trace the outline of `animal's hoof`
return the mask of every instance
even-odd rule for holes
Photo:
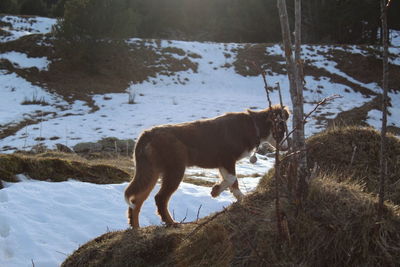
[[[215,185],[212,187],[211,196],[215,198],[215,197],[219,196],[220,192],[221,192],[220,189],[220,185],[216,184],[218,185]]]

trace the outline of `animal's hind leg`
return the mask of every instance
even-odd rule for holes
[[[171,225],[175,223],[168,210],[168,205],[171,195],[175,192],[179,185],[182,180],[184,174],[185,168],[184,166],[175,166],[163,174],[162,183],[161,187],[159,191],[155,197],[156,204],[158,209],[158,213],[161,217],[162,221],[166,223],[167,225]]]
[[[139,228],[139,214],[142,206],[144,202],[147,198],[154,187],[156,183],[158,178],[158,174],[154,174],[149,176],[149,183],[144,191],[139,193],[133,194],[130,191],[132,184],[127,188],[126,193],[126,199],[128,203],[129,206],[128,211],[128,223],[134,228]]]

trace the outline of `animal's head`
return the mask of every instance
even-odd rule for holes
[[[259,130],[259,135],[262,142],[267,142],[271,145],[275,147],[282,141],[285,135],[286,123],[290,115],[288,107],[277,105],[272,106],[272,107],[258,112],[250,111],[249,112],[253,118]],[[287,142],[286,142],[280,146],[280,150],[287,150],[288,148]]]

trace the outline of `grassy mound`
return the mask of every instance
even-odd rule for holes
[[[323,170],[310,184],[309,193],[303,204],[303,209],[299,211],[285,197],[281,197],[281,209],[285,216],[288,227],[287,235],[284,241],[277,233],[276,216],[274,202],[274,186],[272,181],[273,171],[269,172],[262,180],[254,193],[245,197],[241,203],[234,203],[222,212],[211,215],[194,223],[183,224],[176,228],[152,227],[107,233],[85,244],[66,259],[62,266],[298,266],[396,266],[400,261],[400,207],[389,202],[385,203],[384,220],[378,221],[377,214],[377,196],[365,190],[366,176],[374,185],[377,173],[377,153],[379,145],[379,133],[369,129],[344,128],[325,132],[310,139],[307,144],[311,147],[310,162],[318,162]],[[399,155],[399,140],[390,136],[390,166],[397,166],[392,157]],[[351,165],[352,145],[359,147]],[[397,195],[392,189],[390,197]]]
[[[246,197],[241,204],[235,203],[221,213],[203,219],[194,224],[184,224],[177,228],[152,227],[107,233],[85,244],[66,259],[62,266],[270,266],[393,266],[400,261],[400,211],[398,207],[388,203],[385,213],[385,220],[377,223],[376,210],[377,198],[363,191],[359,185],[337,182],[331,177],[320,177],[311,183],[309,196],[304,203],[304,210],[296,215],[295,208],[282,198],[282,209],[286,215],[291,241],[280,241],[277,234],[274,204],[274,191],[272,186],[258,191]],[[267,176],[266,183],[271,185],[271,179]]]
[[[380,132],[370,128],[345,127],[330,130],[316,135],[308,139],[307,144],[309,148],[308,160],[311,167],[316,162],[324,172],[337,172],[336,177],[339,181],[351,179],[365,185],[368,191],[377,194],[379,189],[379,162],[380,140]],[[386,182],[386,198],[400,205],[400,139],[393,136],[389,136],[387,145],[388,151],[388,164],[387,168],[388,178]]]
[[[67,154],[57,153],[50,154],[38,155],[6,154],[0,154],[0,179],[9,182],[15,182],[19,181],[16,177],[17,174],[25,174],[34,179],[41,180],[49,180],[57,182],[66,180],[72,178],[87,182],[102,184],[119,183],[130,180],[130,174],[127,172],[111,165],[102,163],[94,164],[89,164],[88,162],[70,159]]]

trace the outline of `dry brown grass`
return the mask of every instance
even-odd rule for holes
[[[273,203],[274,195],[273,187],[263,188],[245,198],[242,204],[236,203],[210,221],[208,216],[195,224],[183,224],[176,228],[152,227],[108,233],[89,242],[68,257],[62,266],[240,266],[393,266],[400,261],[400,212],[398,207],[387,202],[384,221],[377,223],[376,209],[377,199],[371,195],[362,191],[360,186],[352,183],[339,183],[326,174],[311,182],[310,192],[304,204],[304,208],[297,216],[294,208],[285,198],[281,199],[283,210],[286,214],[290,229],[291,243],[279,240],[276,229],[275,211]],[[272,184],[269,175],[264,183]]]
[[[372,128],[348,127],[333,128],[318,134],[308,139],[306,144],[310,147],[308,159],[311,167],[316,162],[324,172],[335,172],[338,180],[342,181],[349,179],[365,185],[365,189],[370,192],[377,194],[378,190],[379,170],[380,133]],[[386,197],[395,203],[400,205],[400,139],[389,134],[388,141],[388,178],[385,185],[387,190]],[[353,156],[353,162],[350,161]]]
[[[119,159],[111,160],[101,160],[89,161],[74,154],[69,154],[57,152],[50,152],[36,155],[14,154],[0,154],[0,176],[2,180],[13,182],[17,182],[16,174],[24,174],[33,179],[54,181],[55,182],[64,181],[71,178],[87,182],[102,184],[119,183],[129,181],[132,170],[129,171],[128,160],[123,164],[124,160]],[[123,170],[124,166],[128,171]]]
[[[235,203],[220,213],[213,214],[194,223],[182,224],[177,228],[152,227],[109,233],[89,242],[68,257],[62,266],[159,266],[397,266],[400,261],[400,207],[386,201],[384,220],[378,221],[377,212],[377,197],[370,193],[360,181],[347,178],[345,165],[341,174],[337,170],[331,173],[324,164],[323,170],[310,184],[309,193],[298,213],[295,205],[287,201],[285,189],[281,193],[281,208],[287,219],[290,238],[290,242],[280,239],[277,232],[274,202],[274,184],[272,179],[274,171],[270,171],[261,181],[256,191],[245,197],[241,203]],[[325,136],[328,140],[334,137],[339,139],[342,147],[348,142],[362,138],[366,144],[374,144],[377,132],[366,129],[347,128],[319,135],[315,138],[320,139]],[[313,150],[314,156],[320,158],[327,157],[326,162],[342,158],[344,163],[349,164],[348,154],[336,155],[336,158],[330,158],[336,151],[331,154]],[[360,151],[360,157],[365,156],[363,164],[371,164],[375,158],[368,159],[368,150]],[[354,166],[365,170],[365,165],[353,161]],[[328,146],[324,150],[334,149]],[[398,149],[392,144],[391,149]],[[398,140],[390,139],[397,144]]]

